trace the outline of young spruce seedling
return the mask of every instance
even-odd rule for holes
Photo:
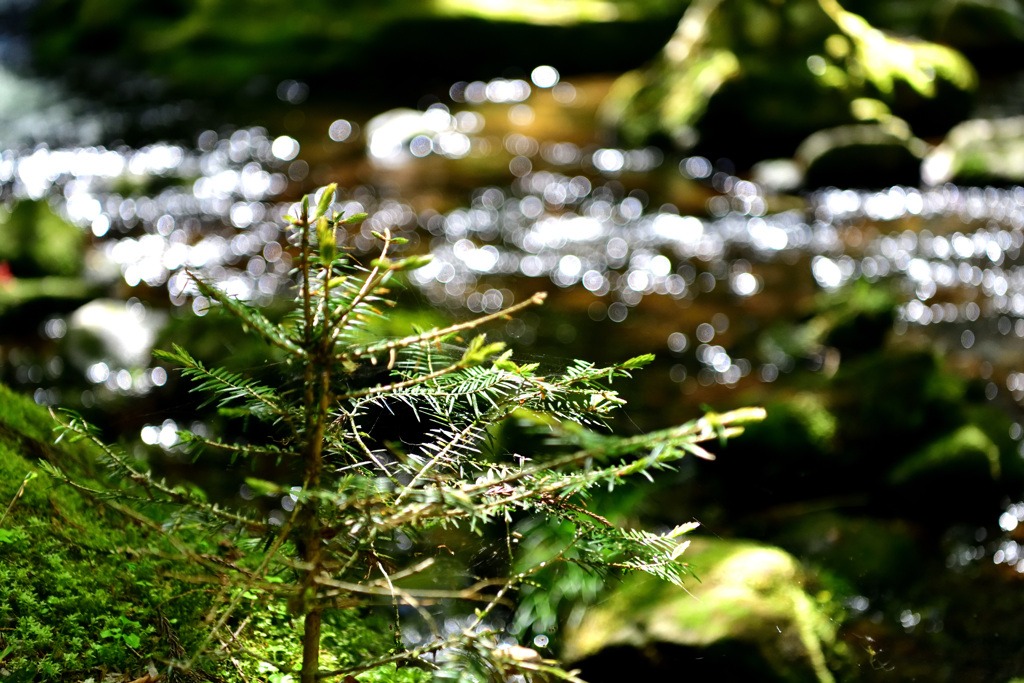
[[[203,365],[179,345],[157,358],[177,365],[226,416],[263,422],[271,436],[259,442],[233,443],[184,431],[180,436],[188,446],[287,467],[288,481],[246,480],[251,490],[293,500],[291,514],[277,525],[250,509],[231,509],[209,502],[192,487],[173,487],[157,479],[117,449],[104,445],[77,415],[61,413],[64,434],[97,442],[119,476],[119,489],[104,495],[108,503],[158,535],[164,548],[149,550],[189,564],[176,574],[215,593],[206,640],[198,650],[166,664],[169,671],[196,671],[212,658],[234,662],[270,658],[253,650],[254,611],[287,608],[301,625],[301,659],[260,663],[276,675],[292,674],[309,683],[404,666],[459,680],[580,679],[526,647],[504,647],[485,626],[497,605],[515,605],[516,589],[542,569],[543,563],[497,577],[469,578],[430,571],[443,558],[470,554],[473,548],[431,547],[432,530],[507,530],[509,555],[515,555],[510,522],[535,514],[572,524],[571,557],[561,552],[549,561],[570,561],[594,568],[634,569],[680,584],[688,572],[680,560],[690,523],[661,534],[616,527],[587,505],[587,489],[660,470],[687,455],[711,457],[698,443],[738,435],[744,423],[764,417],[759,407],[708,416],[674,428],[625,439],[608,434],[605,418],[624,402],[608,385],[652,360],[648,354],[605,368],[578,361],[553,374],[541,374],[537,365],[516,363],[503,343],[490,343],[478,329],[544,301],[543,293],[490,315],[397,338],[371,338],[367,324],[390,315],[389,282],[430,260],[427,255],[393,256],[403,239],[379,232],[380,256],[367,265],[357,264],[337,247],[337,236],[366,215],[342,216],[333,211],[335,186],[331,185],[313,202],[305,197],[289,220],[295,259],[295,301],[291,312],[278,322],[194,273],[196,288],[273,347],[285,369],[266,381]],[[368,657],[332,650],[332,614],[389,604],[396,623],[407,607],[432,623],[431,605],[461,600],[478,604],[473,622],[453,635],[440,635],[419,645],[403,644],[399,622],[392,651]],[[496,453],[490,436],[503,421],[520,419],[545,433],[551,452]],[[377,417],[399,411],[423,427],[415,444],[370,433]],[[234,550],[227,557],[207,551],[218,541]],[[415,539],[414,551],[400,551],[397,539]],[[451,356],[449,342],[461,342],[461,352]]]

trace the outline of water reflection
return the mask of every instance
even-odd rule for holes
[[[411,169],[420,164],[471,164],[508,154],[506,181],[472,190],[462,207],[407,200],[388,185],[358,184],[339,194],[336,211],[372,214],[363,226],[343,236],[344,245],[357,257],[374,250],[373,232],[387,228],[410,239],[406,249],[433,253],[434,262],[409,277],[431,303],[457,311],[490,312],[543,285],[522,285],[523,279],[546,279],[559,290],[588,292],[592,300],[584,307],[590,319],[625,323],[652,298],[677,301],[681,311],[707,300],[709,308],[748,318],[763,306],[778,307],[780,279],[803,281],[822,290],[835,290],[856,279],[894,282],[903,294],[897,329],[941,328],[939,338],[997,364],[988,393],[1005,388],[1016,399],[1024,401],[1024,369],[1012,366],[994,340],[1024,335],[1024,274],[1018,261],[1024,238],[1024,188],[895,187],[875,192],[829,189],[786,203],[753,181],[735,175],[730,163],[692,156],[667,162],[660,149],[620,149],[579,139],[546,138],[533,130],[538,97],[564,98],[567,84],[553,67],[537,66],[528,80],[503,78],[453,84],[449,103],[434,102],[424,110],[393,110],[360,124],[334,117],[324,133],[331,142],[365,140],[367,161],[383,170]],[[237,297],[265,305],[287,284],[292,257],[279,220],[292,206],[280,197],[303,183],[311,170],[300,139],[253,128],[200,133],[194,147],[163,143],[141,147],[8,150],[0,154],[0,193],[6,202],[45,198],[97,240],[90,262],[91,278],[119,277],[127,287],[166,288],[170,305],[203,314],[210,304],[192,286],[185,269],[199,269]],[[738,350],[743,335],[726,333],[710,320],[680,315],[674,329],[665,330],[666,346],[677,360],[670,377],[677,382],[735,385],[746,378],[769,383],[795,366],[792,357],[770,344]],[[705,196],[701,210],[684,212],[641,180],[658,172]],[[277,95],[287,102],[301,101],[308,88],[300,82],[283,81]],[[506,331],[520,342],[535,337],[531,322],[521,322]]]
[[[999,336],[1024,334],[1024,273],[1017,262],[1024,239],[1024,188],[893,187],[879,193],[823,189],[795,208],[773,210],[774,196],[752,181],[735,176],[730,164],[692,155],[673,163],[678,178],[707,193],[703,214],[690,216],[624,181],[665,167],[664,155],[658,149],[626,149],[541,139],[522,130],[503,134],[500,149],[509,155],[507,184],[474,189],[465,206],[438,212],[366,184],[341,193],[335,210],[372,214],[362,228],[342,238],[356,256],[374,249],[373,233],[386,227],[412,238],[407,249],[432,252],[435,261],[410,277],[434,305],[482,313],[514,303],[521,278],[545,278],[562,290],[581,288],[596,298],[588,316],[623,323],[648,297],[666,297],[684,303],[711,296],[719,309],[778,295],[767,283],[779,280],[776,271],[803,268],[817,288],[835,290],[855,279],[896,281],[906,297],[899,311],[900,326],[953,326],[960,348],[984,351],[991,334],[977,324],[993,320]],[[170,303],[204,313],[208,305],[191,284],[184,270],[199,268],[237,297],[267,304],[286,283],[292,259],[278,226],[289,205],[276,199],[310,172],[299,139],[256,128],[199,134],[195,148],[159,143],[139,149],[92,147],[1,153],[0,181],[6,201],[48,198],[69,218],[99,239],[91,270],[99,274],[117,272],[128,287],[167,287]],[[533,123],[525,109],[535,92],[566,85],[553,68],[541,66],[526,80],[500,79],[452,85],[450,106],[435,102],[423,111],[393,110],[365,123],[366,158],[383,168],[404,168],[438,156],[450,163],[494,155],[489,119],[479,105],[503,105],[514,129]],[[770,382],[792,365],[784,356],[767,352],[750,359],[729,349],[729,340],[711,345],[703,320],[669,334],[691,335],[701,344],[691,349],[677,339],[668,347],[676,354],[692,353],[693,370],[681,363],[672,376],[733,385],[748,375]],[[326,135],[335,142],[353,139],[363,129],[345,118],[331,121]],[[302,83],[283,82],[278,94],[288,101],[301,96]],[[1015,395],[1024,394],[1015,370],[1010,368],[1004,382]]]

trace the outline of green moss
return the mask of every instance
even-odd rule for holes
[[[885,442],[891,448],[885,453],[897,457],[936,437],[936,429],[962,424],[967,387],[964,379],[944,370],[938,356],[928,351],[893,351],[885,354],[874,354],[842,365],[833,383],[834,397],[831,405],[848,432],[842,435],[850,445],[864,445],[873,461],[885,455],[878,447]]]
[[[960,99],[975,87],[976,77],[968,60],[950,48],[923,41],[903,39],[881,32],[833,2],[806,0],[773,3],[766,0],[698,0],[690,4],[674,35],[656,59],[641,70],[626,75],[622,86],[612,90],[603,118],[636,145],[654,136],[666,137],[700,153],[725,154],[738,163],[791,154],[801,140],[817,130],[854,123],[851,103],[862,97],[884,98],[904,119],[925,101],[933,103],[929,111],[941,110],[949,126],[967,112]]]
[[[768,680],[828,682],[834,680],[827,665],[825,653],[835,643],[836,629],[823,604],[805,591],[803,571],[795,558],[779,548],[751,542],[696,538],[684,556],[702,581],[688,586],[686,591],[644,575],[631,575],[606,599],[588,609],[577,627],[571,627],[566,636],[566,657],[576,661],[609,648],[628,646],[642,650],[666,644],[702,648],[727,646],[746,657],[760,658]]]
[[[903,521],[856,517],[825,511],[798,516],[773,537],[773,541],[821,570],[828,578],[830,588],[835,592],[848,595],[865,590],[875,590],[882,586],[902,586],[918,579],[920,552],[911,526]]]
[[[99,454],[81,443],[54,442],[53,420],[46,410],[0,384],[0,516],[11,506],[0,526],[0,670],[6,670],[3,681],[81,681],[98,670],[121,671],[130,680],[143,675],[150,661],[163,662],[195,652],[206,636],[205,616],[218,590],[172,578],[189,572],[188,566],[150,554],[146,549],[174,552],[157,537],[96,501],[38,472],[39,461],[58,462],[82,484],[92,486]],[[241,637],[257,658],[237,660],[237,666],[254,680],[264,680],[274,668],[260,663],[260,658],[295,667],[301,658],[298,627],[284,603],[260,604],[251,601],[239,613],[239,620],[250,615]],[[387,654],[395,642],[382,619],[361,612],[346,610],[330,613],[324,624],[325,664],[348,666]],[[360,680],[426,681],[424,672],[412,668]],[[232,664],[201,659],[201,666],[212,675],[232,677],[239,675]]]
[[[5,316],[13,311],[18,311],[29,305],[60,307],[64,304],[76,306],[99,294],[99,288],[78,278],[49,276],[36,278],[18,278],[0,285],[0,314]]]
[[[921,450],[905,459],[890,471],[888,478],[893,484],[902,485],[919,478],[932,476],[941,471],[955,471],[958,475],[973,479],[998,478],[1000,474],[999,449],[985,433],[976,425],[968,424],[950,434],[936,440]]]
[[[37,472],[36,461],[62,462],[86,480],[87,463],[96,455],[76,444],[53,444],[50,415],[27,399],[0,386],[0,500],[5,509],[14,501],[0,529],[0,663],[10,674],[9,680],[72,680],[97,667],[142,672],[149,657],[168,659],[172,655],[166,638],[157,637],[160,628],[172,628],[182,644],[195,644],[199,616],[207,601],[173,581],[160,578],[158,562],[134,557],[130,549],[146,545],[144,535],[73,491],[43,475],[26,481],[26,476]],[[24,482],[23,494],[15,499]]]
[[[78,67],[83,55],[94,55],[133,71],[146,71],[191,98],[216,96],[228,100],[255,81],[294,78],[333,83],[343,74],[349,96],[353,87],[371,88],[393,99],[394,79],[425,78],[443,83],[475,73],[488,78],[509,63],[582,63],[599,72],[646,60],[671,31],[687,0],[588,0],[584,3],[539,1],[530,3],[459,0],[414,3],[407,0],[355,0],[340,7],[326,0],[311,0],[300,5],[265,1],[118,0],[112,3],[46,0],[32,7],[31,18],[35,64],[57,71]],[[475,60],[467,64],[464,54],[474,54]]]
[[[826,397],[816,393],[802,392],[783,400],[770,403],[766,406],[767,416],[763,422],[749,426],[736,443],[741,444],[751,441],[757,444],[758,449],[766,449],[776,456],[797,456],[806,454],[815,457],[832,452],[837,428],[836,417],[828,410]]]
[[[0,209],[0,261],[7,261],[15,277],[37,277],[52,275],[68,277],[76,275],[82,270],[84,237],[82,231],[67,222],[52,211],[48,204],[40,201],[23,200],[15,204],[12,210]]]
[[[839,349],[846,357],[879,350],[895,319],[897,300],[893,293],[884,286],[870,283],[862,279],[839,291],[822,295],[818,303],[818,313],[809,325],[815,330],[821,343]]]

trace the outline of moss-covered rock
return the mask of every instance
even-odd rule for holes
[[[950,130],[941,144],[928,154],[922,166],[923,179],[928,183],[935,185],[947,182],[975,185],[993,184],[997,185],[1014,184],[1024,182],[1024,117],[1012,117],[1003,119],[977,119],[963,122]]]
[[[1007,56],[1024,43],[1024,7],[1014,0],[950,0],[941,4],[927,0],[907,0],[903,2],[893,2],[885,0],[846,0],[843,5],[882,29],[908,35],[914,35],[954,47],[963,52],[974,61],[1000,69],[1008,69]]]
[[[47,276],[71,277],[80,274],[84,260],[84,235],[82,231],[58,216],[45,201],[23,200],[18,202],[9,210],[0,207],[0,262],[7,262],[11,275],[17,278],[33,278]]]
[[[27,279],[14,278],[4,281],[0,278],[0,318],[8,325],[19,323],[30,329],[34,327],[32,321],[63,310],[70,310],[100,293],[99,287],[82,279],[56,276],[47,276]]]
[[[864,118],[855,103],[864,98],[884,100],[895,115],[907,119],[926,101],[930,103],[927,126],[944,130],[966,116],[976,78],[970,64],[957,52],[936,44],[898,38],[882,33],[832,0],[800,0],[782,3],[766,0],[697,0],[690,5],[673,37],[651,65],[623,76],[608,97],[603,118],[633,144],[659,135],[698,152],[729,156],[741,164],[778,156],[790,156],[801,140],[817,130],[853,123]]]
[[[900,462],[888,474],[889,483],[899,487],[913,485],[922,481],[948,476],[960,483],[956,488],[980,481],[990,481],[1000,476],[1000,464],[999,449],[979,427],[969,424],[938,438]],[[934,495],[942,495],[937,490]]]
[[[950,432],[941,434],[898,462],[886,475],[889,498],[894,508],[912,516],[923,514],[934,521],[942,520],[984,523],[997,513],[1000,500],[1005,496],[1018,494],[1021,482],[1018,464],[1020,458],[1012,455],[1016,449],[1001,449],[984,429],[970,421]],[[1003,472],[1003,462],[1015,469]]]
[[[963,378],[944,369],[938,355],[927,350],[891,351],[873,354],[842,364],[831,386],[831,408],[840,416],[841,434],[845,446],[863,456],[862,466],[871,468],[888,467],[931,440],[964,422],[963,408],[967,403],[967,383]]]
[[[744,434],[730,441],[721,451],[721,456],[714,464],[716,474],[725,482],[724,490],[714,497],[732,513],[750,512],[806,499],[809,492],[820,490],[834,477],[838,465],[836,447],[837,419],[828,406],[827,394],[814,391],[802,391],[786,396],[780,396],[766,403],[766,420],[746,428]]]
[[[778,548],[749,542],[695,538],[685,557],[701,580],[683,589],[638,573],[626,578],[605,600],[587,610],[579,623],[566,630],[565,657],[580,666],[586,679],[596,683],[629,678],[655,680],[668,674],[700,677],[700,672],[714,672],[721,680],[741,680],[735,676],[761,672],[756,680],[825,682],[835,680],[830,669],[837,627],[822,604],[805,590],[806,576],[795,558]]]
[[[45,201],[21,200],[8,209],[0,205],[0,317],[9,325],[18,324],[33,328],[38,317],[51,314],[56,310],[72,308],[96,294],[97,288],[80,277],[84,265],[85,237],[82,231],[56,214]]]
[[[909,134],[909,130],[873,123],[863,123],[818,131],[807,138],[796,150],[796,156],[804,166],[804,185],[808,188],[818,188],[827,186],[849,188],[881,188],[896,185],[918,186],[922,159],[928,147],[925,143]]]
[[[1005,57],[1024,46],[1024,8],[1021,3],[1010,0],[954,0],[944,4],[924,3],[933,14],[934,40],[957,47],[974,60],[999,69],[1012,68]],[[898,3],[877,3],[881,5],[893,5]]]
[[[190,98],[216,97],[223,101],[255,94],[266,98],[284,79],[300,79],[312,87],[281,93],[290,102],[300,102],[306,95],[321,96],[343,84],[343,97],[351,99],[356,91],[392,102],[405,101],[402,89],[414,87],[417,94],[436,86],[445,91],[457,79],[494,78],[513,65],[522,68],[551,63],[565,73],[618,71],[650,58],[665,41],[686,4],[685,0],[582,0],[570,2],[482,2],[478,0],[411,1],[407,0],[356,0],[341,7],[328,0],[311,0],[300,5],[275,2],[234,0],[215,2],[120,0],[111,3],[73,0],[46,0],[31,7],[35,63],[53,71],[73,73],[106,88],[128,96],[145,96],[115,81],[120,73],[142,71]]]
[[[849,593],[887,589],[892,590],[912,582],[917,578],[922,554],[913,527],[904,521],[845,515],[830,511],[815,511],[814,513],[797,516],[772,536],[774,542],[839,582],[833,588],[836,592]]]
[[[721,486],[703,485],[692,494],[701,500],[747,518],[745,532],[769,539],[776,513],[785,517],[797,510],[858,506],[879,517],[902,516],[936,529],[953,522],[984,522],[993,518],[1005,496],[1017,496],[1024,483],[1024,465],[1014,440],[1012,420],[930,350],[887,347],[883,344],[892,320],[892,295],[883,289],[862,284],[820,300],[817,314],[784,332],[765,332],[768,347],[819,357],[826,371],[799,381],[798,388],[751,400],[764,403],[768,417],[722,447],[718,461],[706,467],[710,480],[724,482]]]
[[[857,280],[849,286],[835,292],[822,294],[817,303],[817,313],[807,324],[812,337],[820,344],[837,349],[845,360],[881,350],[896,318],[897,300],[892,291],[882,285],[871,284],[864,280]]]

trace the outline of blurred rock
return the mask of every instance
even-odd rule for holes
[[[891,492],[890,496],[896,508],[906,510],[908,515],[925,514],[933,518],[982,522],[991,517],[1001,499],[1020,485],[1020,471],[1003,473],[1001,451],[994,441],[977,424],[966,424],[951,432],[940,436],[902,460],[887,473],[886,480]]]
[[[1004,185],[1024,182],[1024,116],[1002,119],[978,119],[963,122],[950,130],[944,141],[925,158],[922,167],[922,178],[927,184],[936,185],[948,182],[973,185]]]
[[[934,13],[934,40],[954,46],[968,54],[971,58],[995,69],[1015,69],[1020,63],[1015,59],[1007,59],[1012,50],[1020,50],[1024,45],[1024,6],[1016,0],[954,0],[946,3],[926,3]]]
[[[744,518],[743,532],[772,540],[780,522],[804,510],[857,508],[883,518],[899,517],[936,531],[955,523],[981,523],[994,517],[1007,497],[1017,496],[1024,483],[1024,465],[1011,434],[1013,421],[974,390],[971,384],[945,367],[940,357],[931,352],[890,349],[843,354],[834,375],[803,382],[800,390],[777,394],[764,402],[768,417],[722,447],[713,469],[722,486],[697,489],[693,494]],[[854,326],[839,325],[837,334],[855,341]],[[671,503],[672,492],[661,503],[666,510]],[[712,468],[700,465],[701,474]]]
[[[796,558],[777,548],[752,542],[697,538],[683,556],[701,579],[682,588],[641,573],[629,575],[606,599],[588,609],[579,624],[566,630],[564,658],[581,669],[583,678],[594,683],[627,680],[711,680],[702,677],[713,674],[717,680],[746,680],[826,683],[835,680],[829,666],[833,659],[837,624],[826,615],[825,607],[804,589],[806,578]]]
[[[884,353],[871,354],[853,362],[843,364],[831,384],[831,409],[839,416],[840,438],[854,461],[860,460],[861,466],[875,471],[875,477],[879,468],[887,469],[911,452],[962,424],[964,420],[964,407],[967,403],[966,382],[960,377],[944,369],[939,356],[928,351],[906,351],[890,350]]]
[[[0,262],[7,262],[10,274],[17,278],[31,278],[51,275],[68,277],[78,275],[82,269],[84,258],[84,236],[81,230],[66,221],[55,213],[45,201],[23,200],[15,203],[11,209],[0,207]]]
[[[5,324],[7,334],[21,334],[34,329],[40,320],[56,311],[69,310],[96,294],[97,286],[80,277],[84,266],[85,241],[83,232],[54,212],[46,201],[20,200],[8,208],[0,205],[0,318]]]
[[[98,294],[99,288],[81,279],[52,276],[45,277],[5,280],[0,276],[0,319],[9,326],[8,331],[14,331],[13,326],[20,325],[19,334],[24,334],[34,330],[39,321],[58,312],[70,310]]]
[[[889,520],[845,515],[830,511],[816,511],[815,514],[798,515],[772,538],[774,542],[814,566],[822,568],[846,584],[848,592],[876,591],[880,589],[900,587],[910,584],[917,578],[922,560],[922,552],[918,545],[913,527],[902,520]],[[851,561],[851,558],[871,558],[869,562]]]
[[[824,346],[834,348],[846,359],[881,350],[896,318],[897,299],[893,293],[883,285],[871,284],[864,280],[858,280],[835,292],[826,292],[820,295],[817,304],[817,313],[805,325],[807,337]]]
[[[277,92],[280,100],[294,106],[304,99],[374,100],[395,106],[408,100],[410,92],[444,91],[455,81],[493,78],[509,68],[553,64],[564,74],[618,72],[649,59],[668,38],[686,0],[664,0],[623,3],[595,2],[494,3],[477,0],[447,0],[438,3],[415,0],[352,0],[340,13],[335,2],[316,0],[300,3],[263,3],[257,12],[245,0],[227,0],[210,4],[176,1],[121,0],[101,5],[42,0],[28,9],[34,66],[101,93],[113,91],[116,100],[152,100],[155,93],[174,93],[199,100],[212,97],[232,108],[240,101],[265,103],[286,80],[309,87],[301,92]]]
[[[950,479],[943,488],[947,488],[956,482],[954,488],[960,491],[963,487],[993,480],[1000,476],[999,449],[985,433],[975,425],[967,425],[937,439],[919,451],[909,456],[889,472],[888,479],[891,484],[898,487],[918,485],[925,481],[934,493],[938,492],[936,479]]]
[[[602,118],[633,145],[660,136],[687,150],[733,158],[741,167],[765,158],[790,156],[801,140],[817,130],[855,123],[860,117],[851,107],[856,100],[873,97],[885,102],[895,115],[908,120],[927,104],[926,126],[943,131],[966,116],[976,79],[972,66],[956,51],[939,45],[884,34],[830,0],[799,0],[779,4],[765,0],[698,0],[689,7],[673,37],[652,64],[622,76],[608,96]]]
[[[799,145],[795,155],[805,168],[804,186],[809,189],[828,187],[880,189],[896,185],[916,186],[920,184],[921,162],[928,145],[909,134],[909,130],[898,131],[884,124],[866,123],[836,127],[815,132]]]

